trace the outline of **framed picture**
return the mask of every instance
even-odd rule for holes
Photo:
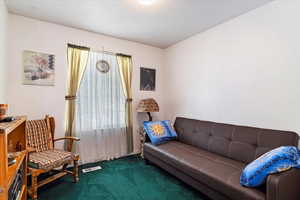
[[[156,83],[156,70],[154,69],[146,68],[142,68],[141,66],[140,71],[140,90],[145,91],[155,91]]]
[[[33,85],[50,86],[54,86],[55,76],[55,57],[54,55],[36,52],[30,51],[25,50],[23,53],[23,70],[24,68],[23,83],[25,85]]]

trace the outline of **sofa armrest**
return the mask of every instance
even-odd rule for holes
[[[281,173],[269,175],[267,179],[267,196],[266,200],[299,200],[300,198],[300,188],[299,190],[300,184],[300,169],[296,169],[294,168],[292,169]]]

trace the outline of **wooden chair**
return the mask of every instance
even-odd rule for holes
[[[78,164],[79,156],[71,152],[74,141],[79,141],[79,139],[74,137],[66,137],[62,138],[54,139],[55,121],[53,117],[46,116],[46,118],[42,120],[35,120],[27,121],[26,126],[26,131],[28,146],[29,157],[28,162],[28,175],[31,175],[32,184],[28,191],[29,194],[33,200],[37,200],[37,192],[38,188],[46,184],[64,176],[68,174],[72,174],[75,182],[79,182],[78,168]],[[69,142],[67,147],[67,151],[55,149],[54,147],[54,143],[62,140],[68,140]],[[57,171],[59,172],[39,182],[38,181],[38,175],[52,171]],[[73,171],[67,170],[67,165],[73,163],[74,165]],[[57,168],[61,168],[58,171]]]

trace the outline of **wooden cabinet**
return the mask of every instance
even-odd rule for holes
[[[8,198],[10,188],[16,178],[18,171],[20,170],[23,172],[21,176],[22,183],[21,190],[18,196],[17,200],[27,200],[27,179],[26,175],[27,165],[27,157],[26,144],[27,146],[25,131],[26,121],[26,117],[18,117],[15,121],[8,123],[0,123],[0,200],[7,200]],[[13,152],[16,156],[16,163],[8,167],[8,153],[10,153]]]

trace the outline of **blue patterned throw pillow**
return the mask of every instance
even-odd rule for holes
[[[171,139],[177,138],[177,134],[175,130],[172,128],[170,120],[163,120],[165,121],[161,121],[165,124],[165,126],[168,131],[170,135]]]
[[[256,187],[261,185],[265,183],[267,176],[270,174],[286,171],[294,167],[296,168],[300,168],[300,151],[297,147],[291,146],[283,146],[266,153],[252,162],[246,166],[241,175],[240,180],[241,185],[249,187]]]
[[[170,125],[170,121],[166,120],[164,121],[145,121],[144,124],[144,129],[149,137],[151,141],[152,144],[156,145],[161,144],[165,142],[173,139],[177,137],[177,135]]]

